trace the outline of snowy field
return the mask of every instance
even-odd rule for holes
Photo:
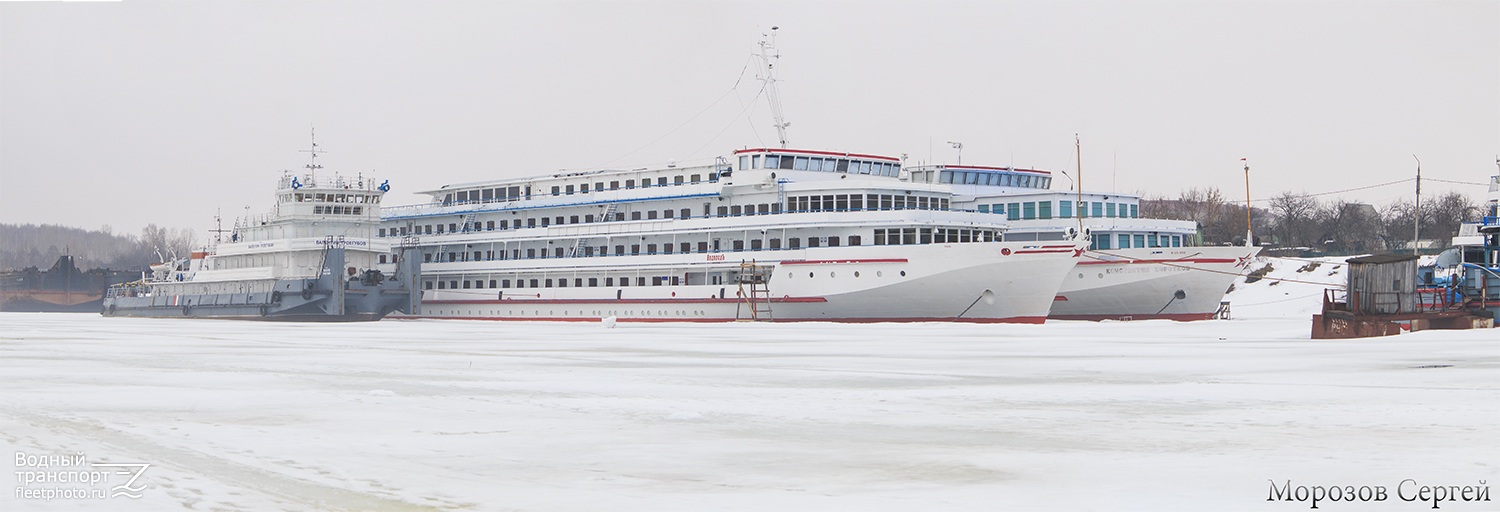
[[[1319,502],[1319,510],[1431,510],[1431,504],[1400,501],[1395,489],[1406,478],[1424,485],[1497,486],[1500,475],[1500,331],[1428,331],[1378,339],[1313,341],[1307,339],[1320,287],[1237,283],[1234,321],[1051,322],[1044,325],[893,324],[636,324],[407,321],[330,325],[104,318],[87,314],[0,314],[0,451],[42,456],[85,454],[88,462],[147,463],[140,498],[26,500],[21,488],[109,488],[122,478],[94,486],[46,481],[6,491],[3,510],[883,510],[1308,510],[1309,502],[1267,502],[1271,480],[1309,486],[1385,486],[1391,494],[1385,503]],[[1305,273],[1281,264],[1274,273],[1336,281],[1331,265]],[[1494,496],[1489,503],[1442,502],[1442,510],[1500,510]],[[77,469],[21,466],[18,473]]]

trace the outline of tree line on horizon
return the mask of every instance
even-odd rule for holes
[[[1323,201],[1314,195],[1284,192],[1269,200],[1266,207],[1252,207],[1251,214],[1255,244],[1272,248],[1285,248],[1307,253],[1338,254],[1362,254],[1410,250],[1413,236],[1415,208],[1413,201],[1401,198],[1379,207],[1366,203],[1344,200]],[[1159,196],[1142,196],[1139,216],[1146,217],[1197,221],[1206,245],[1243,245],[1246,230],[1244,202],[1228,200],[1217,188],[1191,188],[1181,192],[1176,199]],[[1479,205],[1462,193],[1450,192],[1423,201],[1420,210],[1420,239],[1433,241],[1435,247],[1448,247],[1462,223],[1477,221],[1482,211]]]
[[[197,236],[191,229],[162,227],[149,223],[140,234],[116,234],[107,224],[98,231],[52,224],[0,224],[0,270],[19,270],[31,267],[49,269],[62,255],[72,255],[79,269],[107,268],[118,269],[142,269],[147,265],[160,262],[162,257],[186,257],[199,242]]]

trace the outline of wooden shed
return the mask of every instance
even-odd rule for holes
[[[1416,269],[1418,256],[1409,254],[1382,254],[1348,259],[1347,292],[1349,310],[1357,315],[1388,315],[1414,313],[1418,312]]]

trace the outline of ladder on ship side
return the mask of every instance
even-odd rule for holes
[[[773,321],[768,281],[773,267],[754,264],[754,259],[749,262],[741,262],[739,271],[736,279],[739,286],[737,293],[739,300],[736,309],[736,321]],[[746,313],[749,317],[745,318]]]
[[[607,222],[617,209],[618,203],[611,203],[606,206],[604,211],[599,217],[595,218],[593,222],[598,223]],[[580,235],[574,242],[568,253],[569,258],[579,256],[579,252],[583,245],[584,237]]]
[[[462,233],[468,233],[474,231],[479,231],[477,220],[477,213],[467,213],[462,219]]]

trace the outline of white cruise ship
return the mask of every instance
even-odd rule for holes
[[[1052,174],[1044,170],[962,165],[940,165],[909,168],[910,182],[925,185],[951,185],[955,192],[954,207],[1008,220],[1007,240],[1047,243],[1068,239],[1081,229],[1089,238],[1089,247],[1060,286],[1048,318],[1083,320],[1128,319],[1200,320],[1214,317],[1231,282],[1243,272],[1259,251],[1259,247],[1201,245],[1196,222],[1139,217],[1139,197],[1127,194],[1078,193],[1050,190]]]
[[[898,158],[837,152],[761,148],[736,150],[734,158],[703,166],[570,173],[452,185],[429,191],[431,203],[384,208],[380,238],[420,236],[423,302],[421,317],[508,320],[732,321],[741,320],[870,322],[884,321],[1043,322],[1058,289],[1085,247],[1074,241],[1009,241],[1006,218],[954,210],[950,185],[901,181]]]

